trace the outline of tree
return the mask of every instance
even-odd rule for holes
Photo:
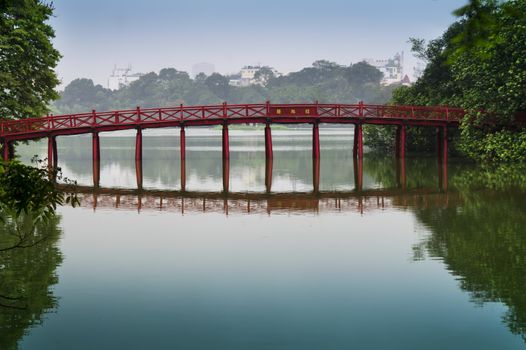
[[[265,86],[269,83],[270,80],[275,78],[275,75],[273,70],[269,67],[262,67],[255,73],[254,78],[255,80],[262,85]]]
[[[225,77],[218,73],[214,73],[205,79],[205,83],[208,88],[216,95],[220,98],[224,100],[228,99],[229,91],[229,87],[230,89],[228,78]]]
[[[472,158],[484,160],[513,161],[526,161],[526,131],[522,125],[516,123],[516,116],[526,112],[526,43],[526,0],[512,0],[504,2],[473,0],[466,6],[454,12],[461,18],[449,27],[441,37],[431,41],[426,45],[424,41],[416,39],[411,40],[418,57],[425,59],[428,64],[421,77],[412,87],[403,87],[394,93],[392,102],[396,104],[429,105],[446,105],[464,108],[468,113],[461,126],[459,149]],[[412,139],[420,143],[420,148],[431,148],[435,138],[428,135]],[[415,145],[410,138],[410,147]],[[486,123],[490,119],[491,123]]]
[[[53,6],[40,0],[1,0],[0,5],[0,116],[17,119],[31,117],[39,117],[47,113],[49,102],[59,97],[55,89],[59,82],[54,70],[61,56],[57,50],[53,48],[51,40],[54,36],[54,30],[46,22],[53,13]]]
[[[346,71],[346,76],[351,85],[355,87],[359,87],[366,84],[379,84],[383,77],[383,73],[376,68],[363,61],[351,65]]]

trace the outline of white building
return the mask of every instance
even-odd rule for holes
[[[229,84],[233,86],[242,86],[259,85],[263,85],[267,82],[260,78],[256,80],[256,73],[263,68],[270,69],[276,77],[281,75],[277,70],[271,67],[265,66],[258,65],[254,66],[247,66],[243,67],[238,75],[238,78],[230,79]]]
[[[143,75],[139,73],[131,74],[131,65],[126,68],[119,68],[115,66],[112,74],[108,80],[108,88],[112,90],[117,90],[125,86],[127,86],[132,82],[137,80]]]
[[[382,82],[383,85],[388,85],[402,82],[404,75],[403,64],[404,66],[404,55],[403,51],[395,54],[392,58],[378,60],[374,59],[364,59],[365,62],[381,71],[384,75]]]

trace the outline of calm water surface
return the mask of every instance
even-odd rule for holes
[[[144,132],[143,192],[135,192],[134,135],[126,133],[101,137],[101,188],[97,191],[83,187],[81,208],[61,207],[60,218],[49,226],[50,238],[34,247],[0,253],[0,349],[442,349],[525,349],[526,325],[526,208],[524,169],[509,166],[487,169],[452,160],[447,170],[447,182],[435,158],[408,158],[405,181],[401,178],[399,165],[391,155],[364,157],[362,191],[356,191],[356,168],[352,158],[352,129],[322,129],[319,192],[311,193],[315,182],[309,130],[275,130],[271,192],[267,192],[263,131],[231,131],[230,194],[224,194],[220,130],[188,129],[187,134],[186,193],[182,193],[177,131]],[[90,137],[62,137],[58,139],[59,164],[65,175],[88,187],[92,184]],[[45,143],[21,147],[19,153],[26,162],[32,154],[46,155]],[[17,302],[1,299],[14,293],[25,298]]]

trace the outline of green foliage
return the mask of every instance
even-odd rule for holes
[[[51,40],[54,36],[54,31],[46,22],[52,14],[53,10],[52,6],[39,0],[2,0],[0,6],[0,116],[18,119],[30,117],[39,117],[48,113],[48,103],[59,96],[54,89],[59,82],[54,71],[60,57],[59,52],[53,48]]]
[[[52,286],[58,282],[56,269],[62,261],[62,255],[57,247],[57,242],[61,233],[59,226],[61,217],[55,216],[45,222],[41,221],[35,224],[35,218],[30,215],[23,214],[19,216],[8,216],[0,225],[0,348],[8,350],[18,349],[18,342],[32,326],[41,324],[44,314],[54,310],[57,306],[57,298],[53,295]],[[20,241],[24,242],[16,249],[7,249],[16,245]]]
[[[230,103],[259,103],[269,100],[275,102],[312,102],[316,100],[323,102],[332,102],[355,103],[360,100],[372,103],[384,103],[390,99],[393,86],[386,87],[379,85],[383,74],[375,68],[363,62],[345,67],[332,62],[322,60],[314,62],[313,66],[276,78],[271,69],[264,67],[256,73],[256,77],[262,84],[245,87],[229,86],[229,77],[216,73],[206,77],[203,73],[192,79],[186,73],[170,68],[163,69],[158,73],[148,73],[128,86],[115,91],[111,91],[86,79],[78,79],[71,82],[61,94],[60,100],[56,101],[53,106],[55,113],[74,113],[90,111],[91,109],[104,110],[133,108],[137,106],[146,107],[172,106],[182,103],[187,105],[216,104],[226,101]]]
[[[35,167],[25,165],[15,160],[0,164],[0,217],[3,221],[5,216],[17,218],[22,215],[31,215],[37,222],[51,219],[55,212],[57,206],[66,203],[70,203],[75,206],[78,202],[74,193],[66,194],[56,189],[55,184],[55,179],[62,179],[59,170],[47,169],[43,166]],[[64,179],[67,183],[71,181]]]
[[[421,78],[412,87],[402,87],[394,92],[392,103],[410,105],[447,105],[465,108],[469,113],[462,124],[459,148],[469,156],[479,160],[522,161],[526,160],[526,149],[524,145],[523,126],[516,124],[516,115],[526,111],[526,15],[526,0],[512,0],[504,2],[472,0],[469,4],[455,12],[461,18],[450,26],[440,38],[433,40],[426,45],[421,39],[411,39],[413,49],[419,58],[426,60],[428,64]],[[425,138],[412,137],[416,147],[430,148],[435,141],[433,137]],[[376,138],[387,137],[380,133]]]

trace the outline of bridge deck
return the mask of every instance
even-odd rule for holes
[[[269,104],[271,103],[234,105],[224,103],[220,105],[198,106],[181,106],[176,107],[121,110],[115,111],[82,113],[17,120],[5,120],[0,123],[0,138],[9,141],[40,138],[50,136],[67,135],[138,128],[151,128],[250,123],[282,123],[286,124],[309,123],[336,123],[437,126],[457,125],[465,113],[463,109],[442,107],[401,106],[358,104]]]

